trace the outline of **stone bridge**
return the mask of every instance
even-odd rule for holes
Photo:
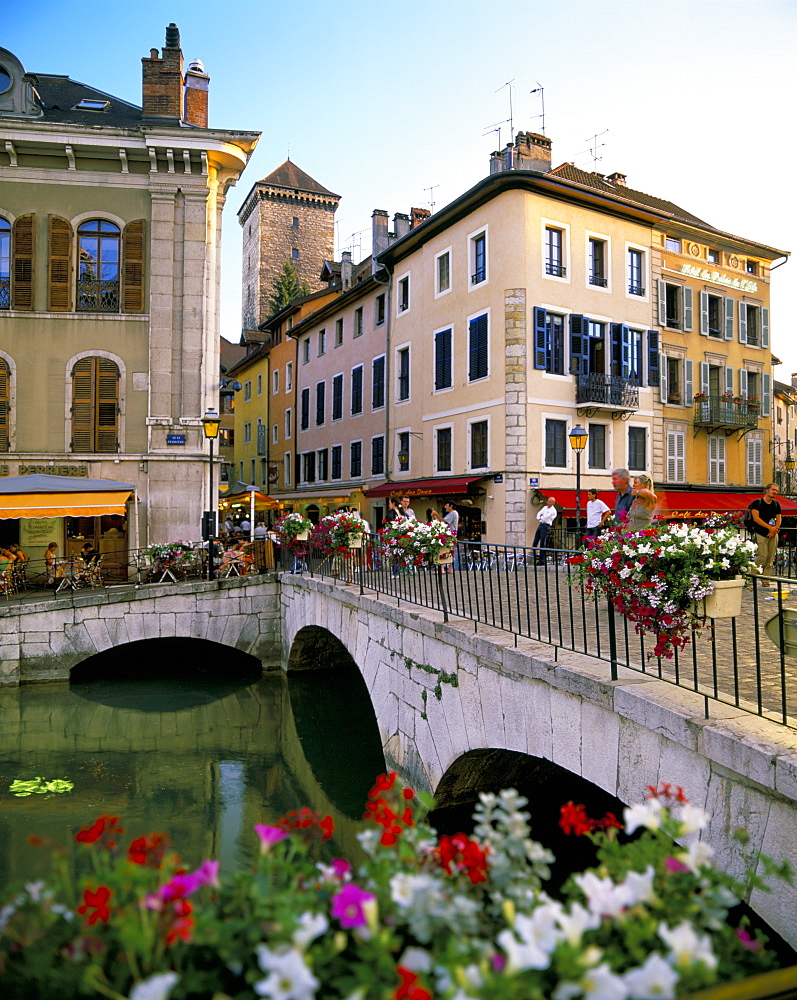
[[[311,578],[284,575],[279,579],[266,577],[82,595],[67,600],[0,608],[0,677],[5,684],[67,678],[72,667],[95,653],[137,639],[179,636],[209,639],[256,655],[265,669],[308,670],[349,655],[364,676],[387,763],[412,783],[436,793],[449,803],[464,800],[485,781],[486,755],[497,752],[555,765],[628,804],[642,800],[646,786],[666,781],[683,786],[691,799],[714,817],[706,834],[721,867],[737,875],[759,850],[797,866],[797,731],[712,702],[710,719],[704,716],[704,698],[642,674],[621,670],[618,681],[610,681],[608,664],[576,653],[558,654],[550,647],[461,620],[445,623],[438,612],[359,593],[355,588]],[[784,939],[797,946],[797,889],[779,888],[771,894],[753,891],[749,903]],[[745,825],[750,841],[742,848],[731,836],[736,826]]]

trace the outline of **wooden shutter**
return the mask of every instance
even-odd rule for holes
[[[738,334],[740,343],[747,343],[747,318],[746,303],[742,302],[739,302],[738,307],[739,327]]]
[[[734,395],[734,370],[732,366],[725,366],[725,394]]]
[[[6,362],[0,358],[0,452],[7,452],[9,449],[9,407],[10,385],[10,373]]]
[[[725,485],[726,481],[726,439],[724,435],[720,434],[716,434],[708,436],[709,454],[709,482],[713,485]]]
[[[33,306],[34,284],[35,214],[18,217],[13,225],[12,248],[12,308],[16,310],[31,310]]]
[[[708,395],[710,389],[710,375],[709,371],[710,367],[708,362],[701,361],[700,364],[700,379],[701,393]]]
[[[654,330],[648,330],[648,385],[655,386],[659,384],[660,377],[659,358],[659,333]]]
[[[77,362],[73,370],[72,418],[72,452],[118,452],[118,400],[119,374],[117,366],[110,360],[99,357],[88,357]]]
[[[761,374],[761,417],[769,417],[771,414],[771,396],[772,392],[771,383],[771,375],[765,372]]]
[[[724,300],[725,322],[724,340],[733,340],[734,332],[734,299],[727,296]]]
[[[761,348],[769,348],[769,307],[763,307],[760,309],[761,323]]]
[[[685,482],[685,434],[680,431],[667,431],[667,481],[675,483]]]
[[[686,333],[693,330],[693,292],[692,288],[685,286],[682,291],[683,295],[683,329]]]
[[[71,284],[71,253],[73,237],[71,224],[65,219],[50,215],[49,220],[49,239],[48,243],[49,265],[49,285],[48,308],[52,311],[69,311],[72,307]]]
[[[137,220],[127,224],[124,228],[122,242],[122,313],[140,313],[145,311],[144,302],[145,277],[144,272],[145,250],[145,220]]]
[[[534,307],[533,313],[534,329],[534,369],[547,370],[548,347],[546,335],[547,316],[544,308],[538,307]]]
[[[448,329],[437,333],[435,337],[435,390],[450,388],[452,384],[452,331]]]
[[[471,320],[469,326],[469,382],[485,377],[489,374],[488,361],[488,316],[484,314]]]
[[[706,291],[700,291],[699,295],[700,307],[700,335],[709,336],[709,293]]]
[[[589,338],[588,333],[589,325],[588,316],[570,315],[570,374],[589,374]]]
[[[667,311],[666,282],[662,279],[657,279],[658,297],[658,318],[659,326],[666,327]]]
[[[666,404],[668,395],[668,380],[669,376],[668,365],[668,359],[666,354],[661,353],[659,365],[660,373],[659,387],[660,393],[660,401]]]
[[[762,476],[763,458],[763,443],[761,439],[747,437],[747,486],[761,486],[763,482]]]
[[[684,394],[683,403],[688,406],[692,406],[694,402],[694,363],[692,359],[684,359]]]
[[[96,358],[96,386],[95,452],[116,452],[118,448],[118,393],[119,373],[115,363],[103,358]]]

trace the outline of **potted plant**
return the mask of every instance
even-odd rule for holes
[[[753,571],[758,546],[744,538],[735,527],[709,529],[683,524],[670,524],[633,533],[618,527],[588,541],[586,550],[569,558],[572,569],[569,580],[571,584],[583,586],[586,593],[603,595],[612,602],[620,613],[633,622],[638,633],[649,633],[656,638],[651,656],[668,657],[688,643],[693,633],[705,626],[707,617],[729,617],[739,613],[744,580],[740,573]],[[721,608],[708,598],[725,590],[736,591],[735,604]]]
[[[429,524],[409,519],[400,519],[387,525],[379,532],[386,550],[396,564],[407,567],[418,566],[441,565],[453,562],[453,553],[456,542],[456,532],[444,521],[433,521]]]
[[[739,880],[713,867],[710,846],[696,838],[710,817],[672,784],[650,787],[646,800],[625,809],[622,817],[591,818],[581,804],[564,803],[559,824],[565,834],[588,837],[597,851],[597,866],[571,875],[560,891],[544,891],[554,856],[531,836],[528,802],[513,789],[479,796],[472,834],[437,835],[425,819],[433,799],[400,784],[395,773],[379,776],[367,802],[360,857],[354,864],[330,852],[333,819],[305,808],[288,813],[272,825],[256,824],[250,834],[255,859],[241,870],[223,872],[215,859],[187,871],[163,832],[126,837],[117,816],[103,815],[79,831],[69,849],[49,843],[53,868],[45,879],[0,889],[0,965],[5,1000],[52,997],[69,1000],[103,997],[134,1000],[183,1000],[202,997],[283,1000],[342,998],[349,1000],[511,1000],[585,998],[612,1000],[667,999],[777,968],[778,960],[763,934],[730,910],[752,887],[769,888],[756,869],[789,882],[788,864],[757,856]],[[794,974],[781,971],[794,987]]]
[[[356,512],[346,511],[339,511],[323,518],[313,535],[313,544],[329,553],[348,556],[350,549],[362,548],[362,541],[367,529],[366,523]]]
[[[276,522],[275,530],[280,539],[281,544],[289,546],[297,542],[307,541],[313,526],[312,522],[299,512],[293,512],[285,515]]]

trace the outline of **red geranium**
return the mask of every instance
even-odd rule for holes
[[[90,845],[100,841],[102,848],[111,849],[117,845],[117,837],[124,832],[124,828],[117,825],[120,817],[107,815],[100,816],[90,827],[81,829],[75,837],[76,842]]]
[[[108,887],[100,886],[95,892],[88,888],[83,891],[83,903],[77,908],[77,912],[86,917],[87,923],[91,926],[98,922],[106,923],[111,915],[108,903],[112,893]]]

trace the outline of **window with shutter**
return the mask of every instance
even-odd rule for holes
[[[673,483],[685,483],[685,432],[669,430],[666,437],[666,459],[667,481]]]
[[[6,220],[0,217],[0,309],[6,310],[10,308],[11,300],[11,224]]]
[[[589,317],[578,315],[570,315],[570,374],[589,374]]]
[[[470,320],[469,326],[469,381],[473,381],[487,377],[489,373],[488,364],[488,318],[485,314]]]
[[[333,376],[332,385],[332,420],[338,420],[342,419],[343,413],[343,373]]]
[[[652,330],[648,330],[648,385],[655,386],[659,384],[659,336],[658,331]]]
[[[35,224],[36,215],[31,214],[22,216],[15,220],[13,228],[12,257],[10,272],[11,284],[11,308],[18,310],[31,310],[33,306],[34,280]]]
[[[316,384],[316,408],[315,421],[316,425],[323,425],[325,421],[325,393],[326,385],[325,381],[321,381]]]
[[[758,487],[763,486],[763,479],[762,475],[763,467],[763,441],[759,438],[747,437],[747,486]]]
[[[362,412],[363,408],[363,366],[357,366],[351,370],[351,411],[352,415],[356,415]]]
[[[724,434],[715,434],[708,437],[709,457],[709,481],[711,485],[726,485],[726,438]]]
[[[140,313],[145,311],[144,302],[145,274],[145,220],[137,220],[127,224],[123,230],[122,303],[122,311],[126,313]]]
[[[7,452],[9,448],[10,435],[9,434],[9,410],[10,388],[10,372],[7,364],[4,359],[0,359],[0,452]]]
[[[72,376],[72,452],[97,452],[112,453],[118,451],[118,416],[119,370],[114,362],[100,357],[82,358],[74,365]]]
[[[71,257],[72,229],[68,220],[55,216],[49,216],[49,236],[48,240],[49,270],[48,309],[52,311],[68,311],[71,307]]]
[[[78,311],[119,313],[120,295],[120,228],[107,220],[96,219],[81,224],[78,228],[78,256],[77,267],[78,273],[76,307]]]
[[[452,333],[451,328],[435,333],[435,391],[452,388]]]

